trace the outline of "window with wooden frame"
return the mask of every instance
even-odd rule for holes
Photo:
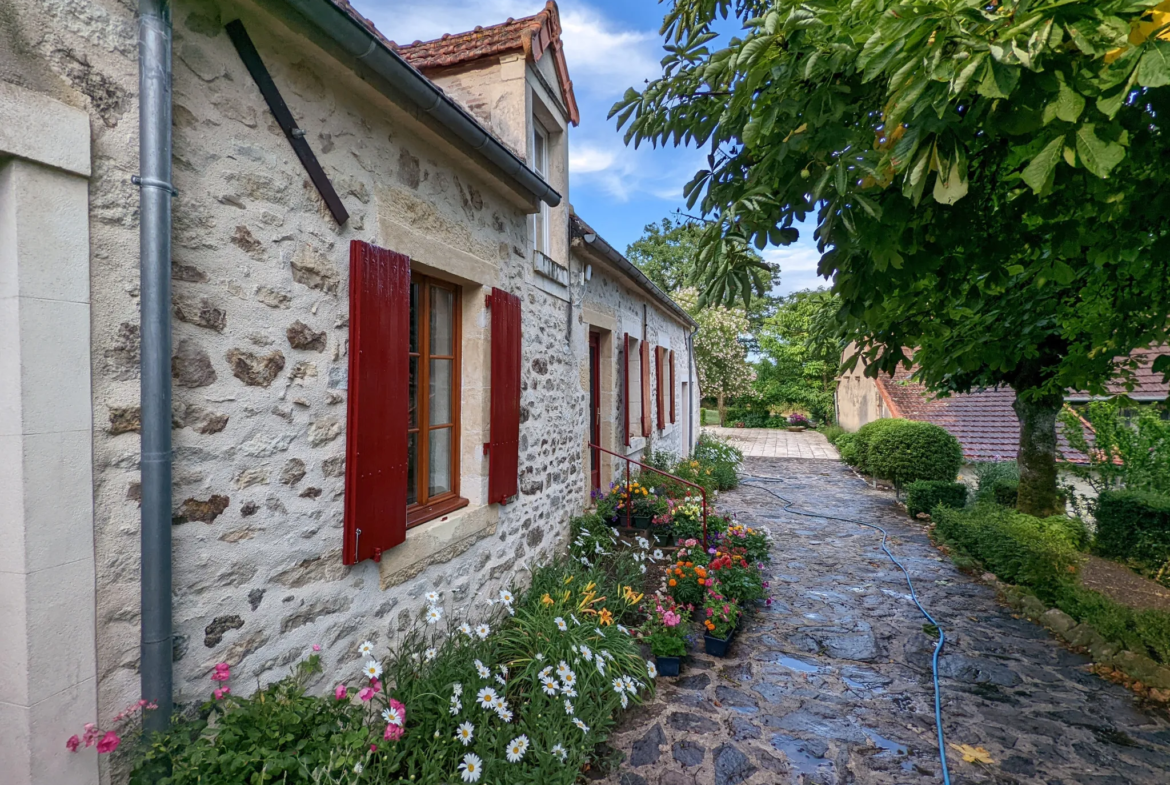
[[[459,495],[461,326],[461,292],[459,286],[418,274],[412,274],[410,298],[407,495],[408,528],[468,505],[468,501]]]

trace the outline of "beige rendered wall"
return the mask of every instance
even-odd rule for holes
[[[852,369],[839,377],[836,393],[836,403],[838,424],[846,430],[852,432],[869,422],[892,416],[873,378],[865,376],[863,360],[859,360]],[[850,358],[856,351],[854,345],[850,344],[843,353],[843,360]]]
[[[88,114],[40,94],[0,81],[0,500],[0,631],[0,780],[7,784],[79,785],[98,782],[98,769],[94,755],[69,755],[63,742],[95,717],[97,691],[94,618],[94,551],[90,384],[90,296],[89,223],[90,127]]]

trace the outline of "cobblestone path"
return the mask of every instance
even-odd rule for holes
[[[608,785],[846,785],[924,785],[943,781],[936,749],[930,659],[934,641],[909,597],[903,575],[879,551],[880,534],[864,527],[783,513],[780,501],[747,483],[721,497],[720,506],[744,522],[769,527],[776,540],[770,574],[773,606],[759,610],[722,661],[692,652],[679,679],[660,678],[658,698],[630,713],[609,743],[626,755],[624,763],[607,778]],[[947,645],[940,663],[946,742],[986,748],[993,763],[969,763],[948,747],[949,768],[955,785],[1167,785],[1170,781],[1170,719],[1138,704],[1133,694],[1088,672],[1089,660],[1062,647],[1042,628],[1012,615],[987,586],[962,574],[932,547],[922,527],[906,518],[886,493],[871,490],[838,462],[748,458],[746,473],[786,479],[766,486],[797,502],[797,508],[866,520],[888,528],[891,549],[911,573],[923,603],[947,631]]]

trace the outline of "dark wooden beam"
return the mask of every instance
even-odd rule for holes
[[[344,225],[350,216],[307,142],[305,131],[298,126],[241,21],[235,20],[227,24],[225,28],[238,53],[260,90],[272,113],[330,211],[339,225]]]

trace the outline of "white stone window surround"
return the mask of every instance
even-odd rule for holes
[[[88,722],[98,722],[97,689],[90,336],[90,264],[89,231],[90,121],[87,113],[35,92],[0,81],[0,184],[0,395],[0,497],[8,501],[0,515],[0,627],[6,634],[0,650],[0,756],[5,784],[24,785],[91,785],[98,782],[97,755],[69,754],[63,742]]]

